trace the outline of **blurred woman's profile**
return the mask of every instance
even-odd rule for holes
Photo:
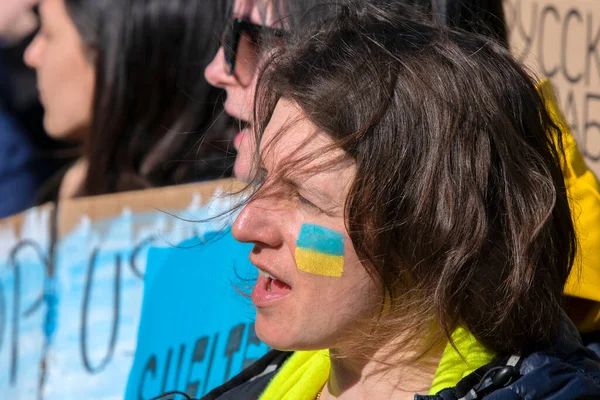
[[[228,119],[218,117],[221,113],[220,90],[211,87],[203,78],[202,71],[218,45],[212,28],[219,25],[217,16],[224,15],[225,3],[178,0],[41,0],[39,8],[41,29],[25,53],[26,63],[36,70],[41,101],[45,109],[44,126],[50,136],[81,142],[81,157],[60,179],[59,198],[102,194],[211,179],[230,175],[230,162],[227,158],[228,132]]]

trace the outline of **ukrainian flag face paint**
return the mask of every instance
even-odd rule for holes
[[[358,256],[346,229],[345,206],[350,188],[356,177],[356,165],[341,149],[330,147],[335,144],[328,135],[317,128],[295,103],[280,99],[259,144],[263,179],[267,182],[263,194],[253,197],[240,212],[231,231],[237,239],[254,245],[249,259],[261,271],[254,285],[251,298],[256,308],[255,330],[259,338],[272,347],[284,350],[308,350],[343,347],[358,330],[365,330],[363,321],[381,313],[381,285],[371,277]],[[295,167],[282,177],[278,172],[290,166]],[[294,166],[295,160],[301,160],[300,165]]]
[[[317,275],[333,277],[341,277],[344,270],[344,234],[319,225],[308,224],[304,223],[301,227],[296,244],[295,257],[298,268],[302,271]]]

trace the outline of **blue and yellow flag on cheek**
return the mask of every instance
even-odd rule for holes
[[[296,244],[295,257],[297,266],[302,271],[318,275],[334,277],[341,277],[343,272],[344,260],[344,234],[324,227],[319,225],[307,224],[303,224],[299,233]]]

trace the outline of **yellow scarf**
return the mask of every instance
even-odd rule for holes
[[[446,388],[453,387],[463,378],[482,366],[491,362],[495,356],[493,352],[487,349],[480,343],[466,329],[459,327],[453,332],[452,337],[459,352],[457,352],[449,343],[446,347],[439,364],[429,394],[436,394],[441,390]]]
[[[330,359],[328,350],[321,350],[319,351],[297,351],[287,360],[262,394],[259,400],[313,400],[317,395],[320,390],[325,384],[329,376],[330,370]]]
[[[287,360],[262,394],[259,400],[313,400],[317,395],[320,389],[325,385],[330,373],[330,361],[328,349],[317,351],[297,351]],[[478,342],[469,332],[462,328],[457,328],[452,335],[460,354],[449,344],[445,348],[433,381],[430,394],[434,394],[445,388],[455,386],[461,379],[480,367],[492,361],[494,354]]]

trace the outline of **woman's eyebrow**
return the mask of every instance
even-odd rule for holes
[[[298,179],[300,177],[297,173],[296,176],[284,173],[274,178],[284,185],[292,188],[297,191],[307,192],[316,197],[325,203],[337,206],[339,202],[330,195],[314,184],[309,181],[309,179],[303,179],[301,183]],[[266,165],[265,160],[261,154],[258,160],[258,171],[264,181],[269,176],[270,172]],[[276,170],[277,170],[277,167],[272,167]]]
[[[297,190],[310,193],[311,194],[325,202],[336,204],[338,203],[327,193],[317,186],[311,183],[306,180],[302,183],[297,181],[292,178],[283,178],[284,183],[293,187]]]

